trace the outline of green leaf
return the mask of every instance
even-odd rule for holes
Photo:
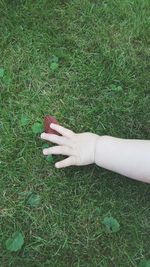
[[[49,144],[45,143],[42,145],[42,149],[49,148]]]
[[[30,120],[29,119],[26,115],[22,115],[20,122],[21,127],[22,126],[24,126],[28,125]]]
[[[121,86],[111,85],[111,90],[115,92],[122,92],[123,90],[123,88]]]
[[[48,155],[46,158],[46,160],[50,163],[52,163],[54,161],[52,155]]]
[[[142,259],[144,260],[141,260],[138,266],[139,267],[150,267],[150,260],[146,261],[148,260]]]
[[[20,232],[15,232],[12,236],[12,237],[7,240],[6,241],[6,246],[7,250],[14,252],[20,250],[24,243],[24,235]]]
[[[0,68],[0,77],[1,79],[4,75],[4,68]]]
[[[120,229],[120,225],[118,221],[112,217],[105,217],[103,221],[103,223],[106,227],[106,232],[110,233],[114,233],[119,231]]]
[[[58,68],[59,64],[55,62],[52,62],[50,66],[51,70],[54,71]]]
[[[59,59],[57,56],[53,55],[52,57],[51,55],[50,62],[52,63],[53,62],[58,63]]]
[[[38,133],[42,133],[44,131],[44,127],[42,123],[37,122],[32,125],[32,129],[33,133],[38,134]]]
[[[32,193],[29,198],[27,202],[27,204],[31,206],[31,207],[35,207],[39,205],[41,201],[40,195],[36,194],[37,193]]]

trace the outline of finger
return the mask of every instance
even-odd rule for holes
[[[63,160],[56,163],[55,166],[57,168],[62,168],[70,166],[75,165],[75,157],[73,156],[71,156]]]
[[[68,139],[62,136],[60,136],[53,134],[42,133],[41,136],[42,139],[49,141],[53,143],[55,143],[59,145],[67,145],[68,144],[67,140]]]
[[[54,131],[55,130],[62,135],[68,137],[70,137],[74,134],[73,131],[59,125],[52,123],[51,122],[50,129],[51,127]]]
[[[57,155],[55,154],[59,155],[58,154],[64,155],[68,155],[68,156],[72,155],[71,150],[72,149],[66,146],[53,146],[55,147],[46,148],[48,149],[43,149],[43,154],[46,155],[53,154]]]

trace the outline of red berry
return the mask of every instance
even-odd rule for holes
[[[48,115],[44,116],[44,128],[46,133],[60,135],[58,132],[50,128],[50,124],[52,123],[57,124],[59,124],[56,119],[52,116]]]

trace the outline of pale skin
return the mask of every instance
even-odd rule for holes
[[[78,166],[86,165],[94,163],[101,167],[120,174],[128,177],[134,179],[148,183],[150,183],[150,141],[148,140],[126,139],[116,138],[109,136],[100,136],[96,134],[88,132],[82,133],[76,133],[62,126],[52,123],[50,127],[62,135],[60,136],[53,134],[42,133],[41,138],[56,144],[58,145],[43,150],[44,155],[60,154],[68,157],[63,160],[56,163],[55,166],[57,168],[63,168],[75,165]]]

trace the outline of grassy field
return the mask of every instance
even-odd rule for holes
[[[1,102],[0,106],[1,156],[0,166],[1,170],[0,187],[0,267],[99,267],[123,267],[150,266],[145,260],[150,260],[150,185],[131,180],[127,178],[92,165],[81,167],[71,167],[59,170],[53,164],[64,157],[55,155],[53,163],[48,162],[42,154],[43,141],[32,131],[32,127],[35,122],[43,120],[44,114],[54,115],[62,125],[78,132],[84,132],[88,131],[102,135],[109,135],[125,138],[135,138],[146,139],[150,138],[150,99],[149,58],[150,54],[149,45],[149,33],[150,21],[149,12],[150,4],[149,0],[98,0],[35,0],[0,0],[0,82]],[[12,252],[7,249],[6,242],[17,230],[24,235],[24,244],[18,251]],[[112,216],[120,223],[120,230],[115,233],[108,233],[103,222],[104,218]],[[31,197],[34,203],[30,203]]]

